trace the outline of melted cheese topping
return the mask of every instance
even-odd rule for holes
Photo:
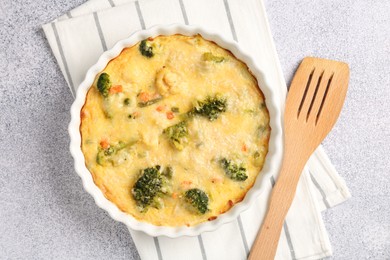
[[[132,47],[124,49],[120,55],[111,61],[103,71],[109,75],[112,85],[110,92],[107,97],[103,97],[94,83],[89,90],[81,115],[82,150],[84,154],[87,167],[92,174],[95,184],[101,189],[105,196],[122,210],[138,219],[155,225],[174,226],[186,225],[191,226],[208,220],[212,220],[231,208],[234,204],[242,200],[247,192],[253,185],[262,168],[267,151],[270,131],[268,110],[265,106],[264,97],[259,88],[257,82],[244,63],[238,60],[228,51],[198,35],[192,37],[173,35],[148,39],[148,44],[153,47],[154,57],[148,57],[141,55],[138,44]],[[173,175],[170,181],[172,191],[161,197],[161,208],[150,207],[141,211],[134,200],[132,189],[140,174],[141,170],[155,165],[172,166]],[[211,121],[206,117],[196,115],[187,120],[188,130],[187,144],[180,150],[176,149],[163,132],[166,128],[182,121],[183,115],[194,108],[195,101],[220,94],[227,102],[226,112],[221,112],[216,120]],[[209,196],[208,212],[201,214],[188,210],[183,194],[190,188],[199,188]],[[248,177],[245,181],[236,181],[229,178],[220,163],[220,158],[226,158],[244,166]],[[104,149],[121,146],[111,161],[99,161],[98,153]],[[140,102],[151,100],[158,97],[157,103],[141,107]],[[172,112],[172,107],[178,108],[180,112]],[[219,59],[207,59],[210,54]]]

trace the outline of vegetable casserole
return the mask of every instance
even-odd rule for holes
[[[245,64],[237,59],[228,51],[198,35],[194,36],[172,35],[149,38],[129,48],[124,49],[120,55],[113,59],[97,77],[88,92],[81,114],[81,123],[82,149],[87,167],[91,173],[95,183],[107,198],[123,211],[142,221],[161,226],[191,226],[214,219],[242,200],[253,185],[263,166],[267,152],[270,133],[269,114],[257,82]]]

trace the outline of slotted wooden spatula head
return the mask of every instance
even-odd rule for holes
[[[302,171],[309,157],[333,127],[340,113],[346,95],[349,78],[349,69],[347,64],[335,61],[309,57],[304,59],[298,69],[291,84],[286,103],[284,125],[285,130],[284,155],[281,170],[272,192],[268,210],[259,233],[253,245],[249,258],[251,260],[269,260],[274,259],[283,223],[295,195],[296,188]]]
[[[339,115],[344,102],[347,90],[349,78],[349,68],[346,63],[330,60],[310,57],[306,57],[301,63],[292,81],[287,98],[285,112],[285,145],[289,143],[295,147],[299,141],[300,149],[305,150],[305,154],[308,158],[314,151],[333,127]]]

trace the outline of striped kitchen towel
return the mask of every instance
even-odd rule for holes
[[[113,46],[117,41],[127,37],[135,31],[159,24],[179,23],[200,25],[234,40],[252,53],[259,67],[267,76],[275,92],[279,93],[281,104],[284,104],[287,91],[270,30],[262,0],[101,0],[91,0],[52,22],[45,24],[43,28],[53,52],[73,94],[83,79],[88,68],[94,64],[102,53]],[[335,170],[321,146],[310,159],[301,178],[294,201],[290,209],[285,222],[277,252],[276,259],[318,259],[331,255],[331,246],[321,216],[321,210],[334,206],[346,200],[350,195],[345,183]],[[268,189],[251,208],[240,215],[235,222],[224,225],[216,231],[202,234],[196,237],[185,237],[173,239],[165,237],[151,237],[141,232],[130,230],[131,235],[142,259],[246,259],[266,210],[267,203],[275,178],[270,178],[268,185]]]

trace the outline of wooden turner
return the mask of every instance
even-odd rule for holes
[[[284,124],[285,131],[284,154],[281,171],[272,192],[268,210],[261,228],[253,245],[249,256],[249,260],[263,260],[274,259],[282,227],[286,216],[294,197],[301,173],[310,156],[333,127],[338,117],[344,102],[347,90],[349,78],[349,67],[346,63],[323,59],[307,57],[301,63],[292,81],[286,102]]]

